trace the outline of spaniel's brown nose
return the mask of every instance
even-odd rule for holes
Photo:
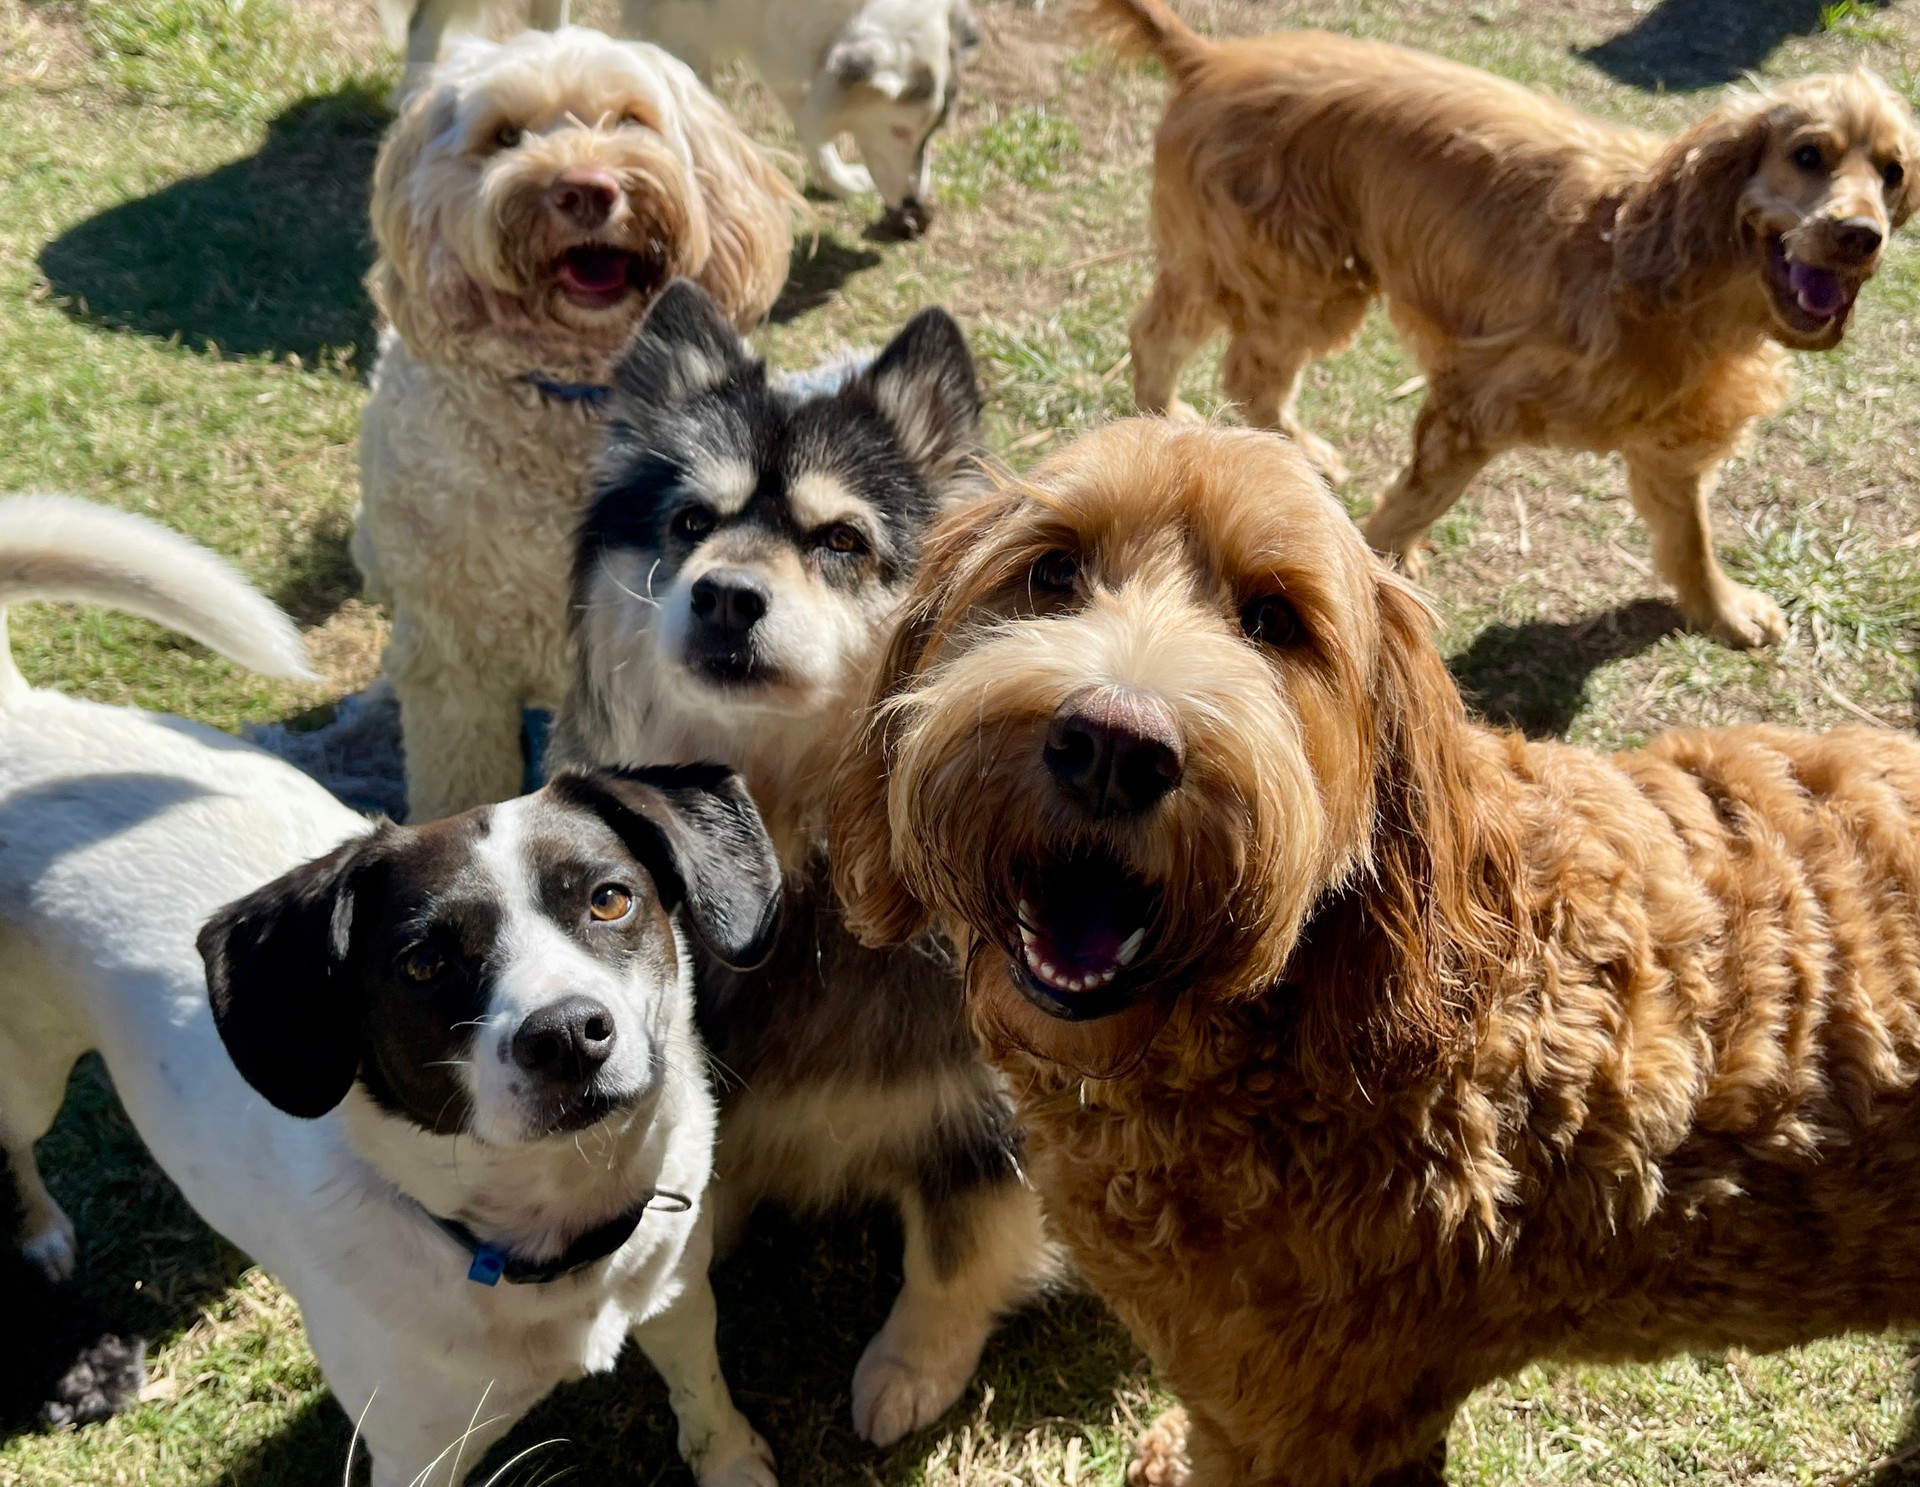
[[[1878,252],[1884,240],[1884,232],[1880,223],[1872,217],[1853,217],[1835,223],[1831,229],[1831,239],[1836,250],[1853,262],[1863,262]]]
[[[1184,768],[1184,748],[1176,718],[1164,702],[1149,692],[1117,687],[1089,687],[1073,693],[1058,707],[1050,723],[1044,753],[1045,763],[1065,795],[1094,817],[1140,814],[1152,807],[1180,783]]]
[[[562,172],[549,189],[548,198],[553,209],[579,228],[590,230],[602,226],[609,218],[620,195],[619,183],[610,172],[598,168],[572,167]]]

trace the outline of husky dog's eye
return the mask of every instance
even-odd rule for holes
[[[714,512],[705,505],[694,503],[681,508],[672,518],[672,528],[676,535],[692,538],[701,537],[712,531],[715,524]]]
[[[1904,178],[1904,169],[1901,163],[1897,161],[1890,161],[1882,169],[1883,181],[1887,190],[1896,190],[1902,185]]]
[[[1813,144],[1806,144],[1796,149],[1791,156],[1793,163],[1803,170],[1816,171],[1823,169],[1825,165],[1825,158],[1819,147]]]
[[[510,122],[499,126],[492,137],[494,145],[501,149],[512,149],[520,143],[524,136],[523,128]]]
[[[1073,554],[1063,550],[1054,550],[1043,555],[1033,563],[1028,578],[1035,589],[1056,594],[1069,592],[1074,586],[1081,571],[1080,560]]]
[[[1285,599],[1277,595],[1265,595],[1250,601],[1240,611],[1240,621],[1243,631],[1248,637],[1267,645],[1276,647],[1288,645],[1298,638],[1300,629],[1297,613]]]
[[[625,918],[632,907],[632,896],[623,886],[613,883],[603,883],[592,890],[589,899],[590,913],[595,920],[610,922]]]
[[[834,553],[844,555],[863,555],[869,550],[869,545],[861,532],[849,523],[840,522],[828,525],[815,534],[814,544]]]
[[[428,983],[438,978],[445,968],[444,957],[429,944],[420,943],[411,946],[402,952],[398,960],[398,969],[405,978],[416,983]]]

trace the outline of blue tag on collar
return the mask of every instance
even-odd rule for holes
[[[467,1278],[471,1281],[489,1287],[495,1286],[502,1278],[508,1258],[506,1251],[494,1245],[483,1244],[474,1251]]]

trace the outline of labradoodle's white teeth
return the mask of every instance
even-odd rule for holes
[[[1023,922],[1019,927],[1019,932],[1024,949],[1031,953],[1037,945],[1037,936]]]
[[[1134,931],[1121,945],[1116,954],[1117,967],[1125,967],[1130,965],[1136,957],[1144,941],[1145,927],[1143,926]]]

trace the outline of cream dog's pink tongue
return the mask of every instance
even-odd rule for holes
[[[1788,284],[1800,308],[1811,316],[1830,318],[1844,310],[1847,300],[1846,289],[1838,276],[1829,271],[1796,261],[1789,264]]]

